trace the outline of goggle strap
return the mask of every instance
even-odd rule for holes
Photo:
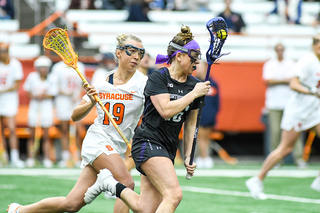
[[[175,43],[172,42],[172,40],[169,44],[169,46],[171,46],[177,49],[185,52],[188,53],[189,50],[188,49],[181,46]]]

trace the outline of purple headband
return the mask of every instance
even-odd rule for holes
[[[171,57],[172,59],[178,52],[187,53],[189,49],[195,49],[193,50],[200,49],[200,48],[199,44],[194,40],[192,40],[189,42],[184,46],[183,47],[179,45],[172,42],[169,43],[169,45],[173,47],[178,49],[178,50],[174,52],[171,56],[158,54],[156,58],[156,60],[155,64],[161,64],[166,62],[168,65]]]

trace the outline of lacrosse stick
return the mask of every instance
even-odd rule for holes
[[[83,75],[79,70],[77,65],[78,57],[75,53],[70,42],[68,34],[66,31],[60,28],[54,28],[47,32],[47,33],[44,38],[43,43],[43,45],[46,49],[51,50],[58,54],[65,64],[73,68],[78,74],[84,83],[88,83],[88,82]],[[114,120],[97,95],[93,95],[95,99],[102,109],[106,114],[113,125],[124,141],[127,145],[130,150],[131,150],[131,146],[129,142]]]
[[[37,101],[39,102],[38,105],[37,114],[35,130],[34,137],[34,142],[32,148],[32,153],[34,160],[36,160],[36,156],[40,148],[41,135],[42,131],[41,123],[42,109],[42,101],[40,100]]]
[[[210,145],[210,147],[215,151],[216,151],[220,158],[228,164],[232,165],[236,165],[238,162],[238,160],[237,159],[230,156],[228,152],[215,141],[211,141],[213,142]]]
[[[311,130],[312,131],[310,131],[305,144],[303,152],[303,157],[302,157],[305,162],[307,162],[310,156],[311,150],[312,145],[315,137],[316,135],[316,133],[315,132]]]
[[[8,156],[6,152],[4,137],[4,132],[2,130],[2,123],[1,125],[2,120],[0,116],[0,166],[5,165],[9,164],[8,163]]]
[[[73,165],[74,165],[79,161],[78,150],[76,143],[76,132],[77,134],[76,127],[76,123],[75,123],[71,121],[69,125],[69,140],[70,142],[69,149],[71,153],[71,160]]]
[[[224,19],[220,17],[216,17],[216,18],[211,19],[207,22],[206,26],[210,34],[211,39],[210,41],[210,45],[206,54],[206,57],[208,66],[206,74],[205,81],[207,81],[209,77],[211,66],[213,64],[221,57],[224,55],[226,55],[230,53],[226,53],[222,54],[220,53],[223,46],[228,35],[228,28],[226,23]],[[201,99],[197,118],[196,127],[192,148],[190,156],[190,160],[189,165],[192,165],[193,163],[195,151],[197,139],[198,129],[199,131],[200,120],[202,112],[202,109],[204,105],[204,100],[205,96],[204,95]],[[190,180],[191,179],[191,175],[187,172],[186,179]]]

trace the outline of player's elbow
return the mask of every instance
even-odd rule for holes
[[[168,112],[162,112],[160,113],[159,113],[162,118],[166,120],[167,120],[173,117],[174,115],[172,113]]]
[[[72,116],[71,117],[72,121],[75,122],[79,121],[80,120],[76,118],[78,117]]]
[[[71,116],[72,121],[75,122],[76,122],[82,119],[82,117],[76,113],[73,112]]]

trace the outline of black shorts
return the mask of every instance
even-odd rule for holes
[[[159,145],[158,143],[151,141],[147,139],[142,139],[138,140],[134,140],[132,144],[132,152],[131,150],[132,157],[136,165],[136,168],[141,174],[146,175],[142,170],[141,168],[141,164],[145,161],[153,157],[160,156],[169,158],[174,164],[175,155],[169,154],[167,150],[163,145]]]

